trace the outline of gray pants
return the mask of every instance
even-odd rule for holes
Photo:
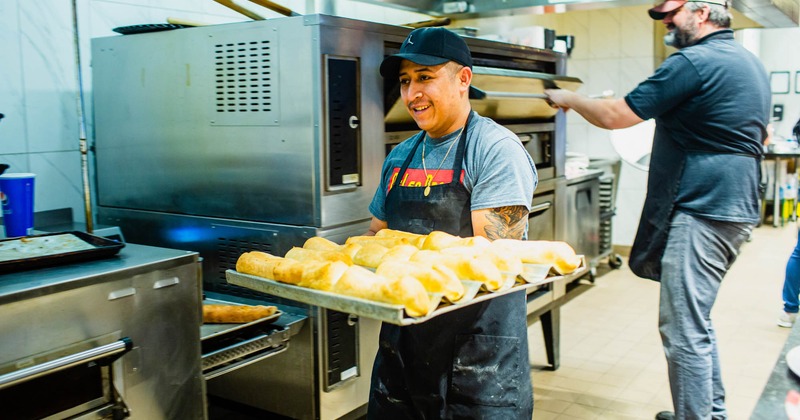
[[[673,217],[666,248],[662,260],[659,328],[668,365],[669,377],[676,419],[727,419],[724,400],[725,394],[722,382],[715,334],[710,318],[710,314],[723,278],[736,258],[739,248],[749,235],[752,228],[750,224],[713,221],[696,217],[677,211]]]

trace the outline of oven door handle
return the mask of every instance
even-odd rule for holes
[[[111,358],[115,359],[133,348],[133,344],[129,337],[125,337],[112,343],[69,355],[64,357],[2,375],[0,375],[0,390],[15,385],[82,364],[101,359]]]
[[[552,207],[552,202],[548,201],[543,203],[542,203],[532,206],[530,211],[529,214],[529,218],[531,218],[539,215],[545,211]]]

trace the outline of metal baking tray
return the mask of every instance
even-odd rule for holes
[[[481,291],[473,298],[467,301],[460,301],[456,304],[451,304],[443,300],[437,308],[427,315],[420,317],[407,317],[403,305],[395,305],[378,302],[282,283],[272,280],[227,269],[226,274],[228,283],[264,293],[289,299],[308,304],[335,310],[402,326],[421,323],[442,314],[480,302],[520,290],[539,286],[547,282],[543,280],[536,283],[519,282],[510,287],[494,292]],[[551,277],[554,281],[560,277]]]
[[[92,248],[83,250],[67,252],[62,252],[51,254],[10,260],[0,261],[0,273],[4,273],[20,271],[70,263],[105,258],[112,256],[118,253],[125,245],[124,243],[93,235],[79,231],[70,231],[66,232],[60,232],[37,235],[26,236],[25,238],[37,238],[60,235],[69,234],[73,235],[92,246]],[[0,240],[0,244],[21,240],[21,238],[17,237]]]
[[[248,323],[236,323],[238,324],[225,323],[201,324],[201,341],[219,336],[242,329],[248,328],[255,325],[262,324],[268,324],[273,322],[281,316],[283,312],[278,309],[273,315],[255,320]],[[204,299],[203,304],[237,305],[241,305],[242,304],[232,302],[212,299]]]

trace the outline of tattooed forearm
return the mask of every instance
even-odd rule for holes
[[[526,228],[529,213],[525,206],[509,206],[491,209],[484,215],[488,223],[485,227],[486,236],[492,240],[501,238],[522,239]]]

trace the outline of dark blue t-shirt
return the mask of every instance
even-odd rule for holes
[[[669,56],[651,77],[639,85],[624,98],[635,114],[643,119],[656,118],[655,142],[665,141],[672,142],[687,154],[676,195],[672,199],[678,209],[697,216],[715,220],[754,223],[759,220],[758,193],[760,158],[767,125],[771,96],[766,72],[759,59],[734,41],[732,30],[721,30],[705,37],[695,44]],[[667,194],[658,188],[660,179],[655,179],[651,170],[647,194]],[[662,162],[654,152],[650,165],[674,165],[679,168],[678,162]]]

